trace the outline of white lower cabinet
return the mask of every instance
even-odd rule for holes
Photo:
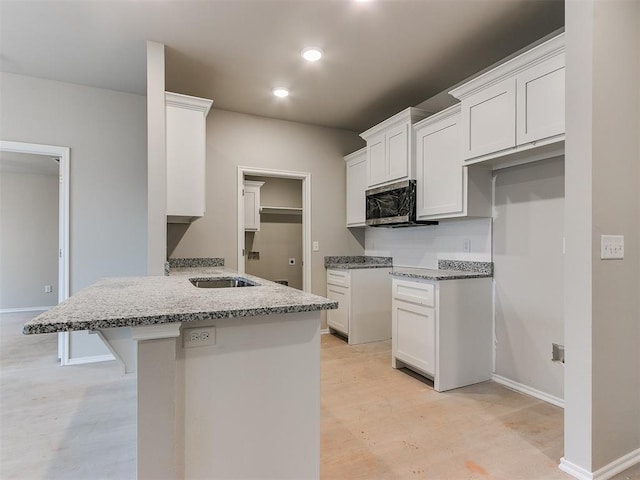
[[[327,297],[332,300],[337,301],[339,305],[338,309],[327,311],[327,323],[329,330],[338,332],[346,336],[349,344],[359,344],[391,339],[391,298],[390,291],[391,283],[390,268],[342,269],[328,269],[327,271]]]
[[[435,309],[398,300],[394,302],[392,329],[393,347],[394,353],[393,357],[396,362],[400,360],[414,366],[430,376],[435,375]]]
[[[393,278],[392,287],[392,367],[397,368],[408,367],[434,380],[434,390],[444,391],[491,379],[493,338],[492,329],[492,278],[483,278],[436,281],[430,280]]]
[[[348,335],[349,329],[349,319],[350,301],[349,288],[347,287],[328,284],[327,287],[327,296],[330,300],[338,302],[338,309],[327,311],[327,323],[330,328],[346,335]]]

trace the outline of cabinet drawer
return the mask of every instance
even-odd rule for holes
[[[404,301],[432,307],[435,305],[435,285],[430,283],[425,283],[414,281],[399,280],[394,279],[392,289],[394,298],[400,300]]]
[[[327,269],[327,284],[342,286],[350,286],[350,274],[349,270],[333,269]]]

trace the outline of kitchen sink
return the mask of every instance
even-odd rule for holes
[[[248,279],[241,277],[214,277],[212,278],[189,278],[190,282],[195,286],[199,288],[229,288],[240,287],[257,286],[258,284]]]

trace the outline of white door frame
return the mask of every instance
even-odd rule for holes
[[[243,251],[245,247],[244,242],[245,235],[244,224],[244,212],[243,183],[245,175],[298,179],[302,181],[302,219],[303,227],[302,238],[303,272],[303,291],[307,292],[311,291],[311,247],[310,243],[311,235],[311,174],[306,172],[297,172],[250,167],[237,166],[237,269],[239,273],[245,273],[245,264]]]
[[[59,224],[58,228],[59,236],[58,275],[58,303],[63,301],[69,297],[69,196],[70,148],[66,147],[8,141],[0,140],[0,151],[48,156],[59,159]],[[63,366],[68,358],[69,334],[65,332],[58,335],[58,355]]]

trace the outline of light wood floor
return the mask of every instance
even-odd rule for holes
[[[562,453],[562,410],[489,382],[445,393],[434,393],[431,384],[417,376],[390,368],[390,343],[384,342],[350,347],[338,337],[323,335],[322,342],[321,476],[323,480],[376,479],[384,480],[401,479],[455,480],[460,479],[571,479],[556,468]],[[4,480],[83,480],[106,479],[124,480],[135,478],[135,377],[123,377],[115,362],[60,368],[56,361],[56,335],[23,336],[20,332],[22,325],[32,314],[7,314],[0,319],[0,477]],[[616,476],[616,480],[639,479],[639,466]]]

